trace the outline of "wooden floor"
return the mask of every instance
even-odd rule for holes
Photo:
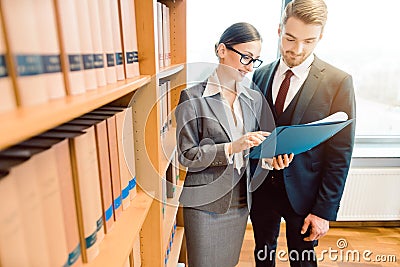
[[[400,266],[400,227],[366,227],[334,227],[330,229],[327,235],[320,240],[319,245],[316,249],[316,255],[319,260],[319,267],[349,267],[353,266],[358,267],[364,266],[369,267],[396,267]],[[254,241],[251,227],[247,228],[243,244],[239,263],[236,267],[250,267],[255,266],[253,253],[254,247]],[[278,253],[281,249],[287,254],[283,254],[282,261],[277,260],[277,267],[290,267],[289,262],[283,260],[288,259],[285,237],[285,226],[283,222],[281,226],[281,233],[278,242]],[[341,246],[348,244],[345,248],[339,249],[338,245]],[[328,252],[322,253],[323,250],[331,251],[331,257]],[[362,259],[364,251],[366,254],[366,259]],[[357,260],[358,253],[360,256],[360,261]],[[371,250],[371,255],[367,252]]]

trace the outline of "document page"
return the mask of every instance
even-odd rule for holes
[[[325,123],[334,122],[342,122],[347,120],[348,119],[348,115],[344,112],[340,111],[330,115],[327,117],[320,120],[315,121],[313,122],[307,123],[304,125],[309,125]]]

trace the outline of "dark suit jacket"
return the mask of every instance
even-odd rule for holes
[[[180,198],[180,202],[185,206],[218,213],[225,213],[228,209],[230,205],[232,194],[232,186],[236,181],[233,179],[238,179],[240,175],[234,175],[233,164],[228,164],[224,148],[224,143],[233,141],[229,129],[228,122],[222,102],[220,94],[206,97],[202,96],[207,83],[201,83],[181,92],[179,103],[175,112],[177,124],[177,130],[176,135],[179,160],[182,165],[188,168],[183,191]],[[245,87],[245,89],[250,95],[252,99],[249,98],[242,93],[239,98],[242,109],[245,132],[254,131],[258,129],[257,119],[261,114],[263,96],[258,92]],[[250,176],[249,168],[246,167],[247,180]],[[248,202],[252,198],[248,194]]]
[[[313,214],[328,220],[335,220],[339,206],[350,164],[354,141],[355,123],[352,123],[329,140],[309,151],[295,156],[289,167],[283,170],[284,180],[289,200],[295,212],[301,215]],[[350,118],[355,118],[355,98],[352,77],[348,74],[315,57],[308,76],[304,83],[291,120],[292,125],[306,123],[321,119],[338,111],[346,112]],[[253,81],[265,96],[270,107],[274,110],[271,94],[272,83],[279,60],[257,70],[254,74]],[[253,205],[263,205],[263,203],[253,203]]]

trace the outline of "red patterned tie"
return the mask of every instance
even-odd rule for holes
[[[275,103],[275,109],[278,116],[280,116],[283,112],[284,105],[287,94],[289,89],[290,83],[290,79],[293,75],[293,71],[289,70],[285,72],[285,77],[280,87]]]

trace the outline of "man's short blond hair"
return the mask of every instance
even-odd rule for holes
[[[292,17],[299,19],[306,24],[312,24],[321,25],[323,29],[324,25],[325,26],[327,18],[327,6],[323,0],[294,0],[289,2],[284,11],[282,15],[281,22],[282,25],[285,25],[288,19]]]

